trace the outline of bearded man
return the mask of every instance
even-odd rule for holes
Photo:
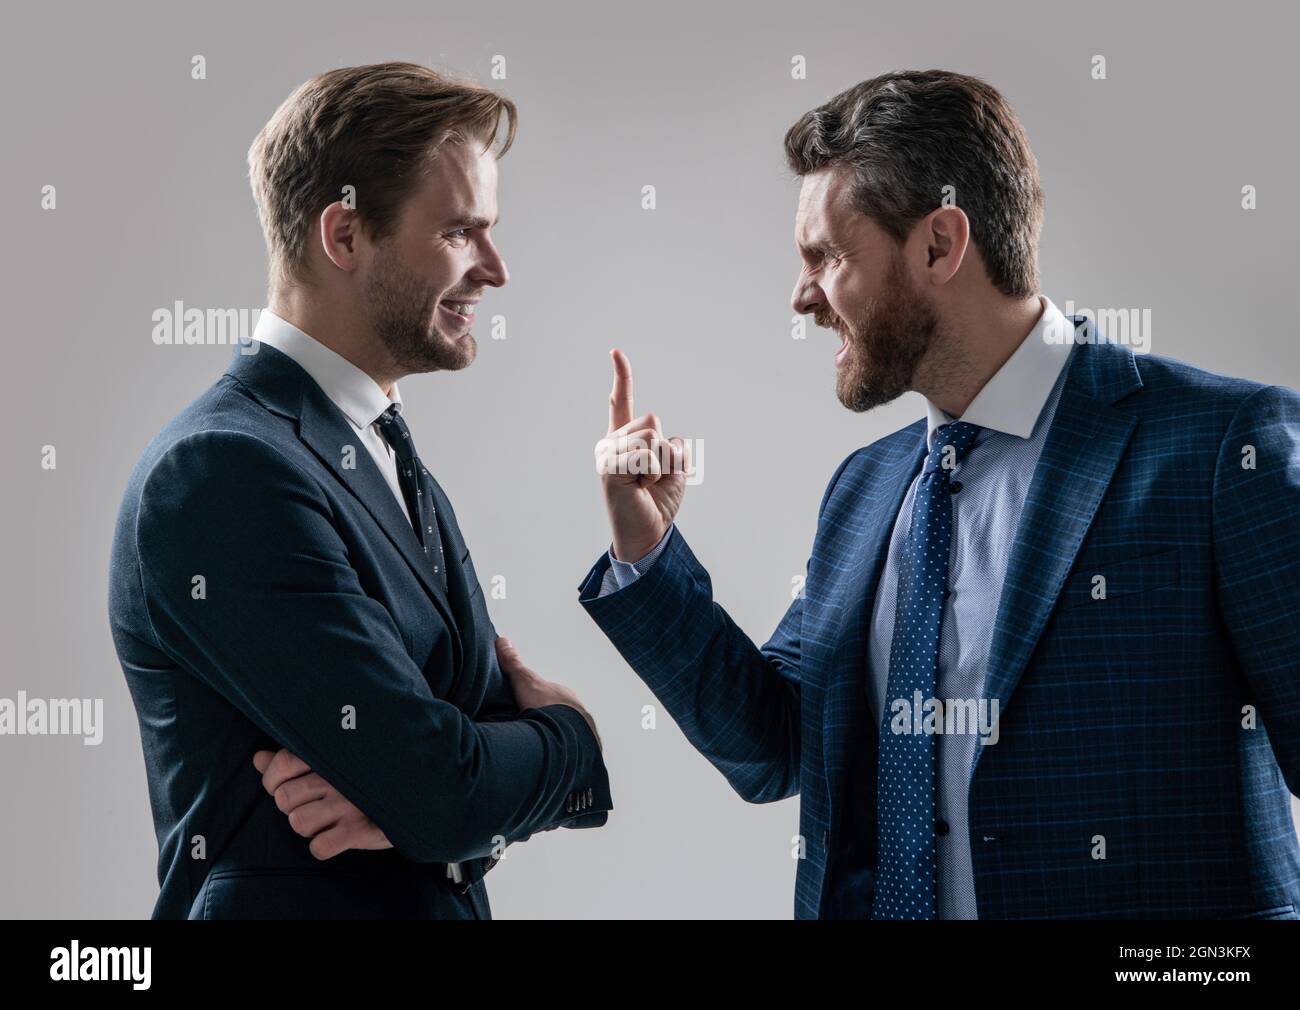
[[[834,360],[839,401],[862,413],[914,390],[926,397],[926,417],[849,455],[826,486],[803,589],[761,649],[714,602],[710,578],[675,522],[686,482],[685,443],[666,439],[656,414],[634,414],[629,362],[617,349],[608,431],[596,447],[613,542],[580,586],[581,603],[694,744],[746,801],[763,803],[801,795],[795,917],[898,919],[1192,917],[1298,917],[1300,857],[1288,793],[1300,791],[1300,395],[1288,388],[1222,376],[1108,341],[1084,318],[1066,318],[1039,289],[1037,258],[1044,203],[1035,160],[1020,122],[994,87],[968,76],[936,70],[887,74],[858,84],[805,115],[785,134],[785,157],[802,182],[794,233],[802,262],[791,305],[842,338]]]

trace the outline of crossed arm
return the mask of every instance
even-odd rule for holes
[[[363,591],[333,522],[331,507],[316,483],[273,447],[252,435],[230,431],[208,431],[185,437],[155,464],[142,492],[137,529],[143,587],[159,647],[239,709],[290,755],[267,763],[264,782],[276,793],[289,781],[306,780],[285,792],[292,811],[311,803],[328,803],[294,818],[310,829],[342,799],[364,813],[386,840],[412,861],[456,862],[490,854],[499,835],[512,842],[567,821],[576,827],[603,823],[611,805],[598,740],[582,712],[564,702],[523,709],[517,719],[476,723],[453,705],[433,696],[421,671],[410,658],[389,612]],[[565,808],[572,789],[591,784],[596,801],[579,816]],[[291,776],[291,755],[313,771]],[[316,855],[332,852],[339,840],[331,836]],[[355,713],[354,727],[341,718],[344,711]],[[322,782],[339,796],[321,796]]]
[[[367,815],[290,750],[282,748],[278,751],[262,750],[253,755],[253,764],[262,776],[262,785],[288,819],[291,828],[302,837],[310,839],[309,850],[318,860],[327,860],[347,850],[375,850],[393,847],[386,835]],[[600,744],[594,721],[568,689],[546,681],[525,665],[511,641],[498,636],[496,646],[499,665],[511,682],[513,693],[522,708],[541,707],[568,693],[572,700],[562,701],[583,713]]]

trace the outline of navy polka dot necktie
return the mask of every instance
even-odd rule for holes
[[[936,697],[940,628],[947,595],[952,519],[951,494],[961,486],[950,481],[951,473],[972,446],[981,428],[959,420],[938,427],[917,486],[909,530],[898,575],[897,603],[879,742],[877,815],[878,831],[877,877],[872,909],[872,919],[934,919],[936,904],[936,858],[934,798],[934,736],[916,731],[926,713],[915,711],[918,698],[923,703]]]
[[[401,416],[397,405],[393,404],[378,419],[379,431],[393,450],[397,459],[399,482],[410,514],[412,525],[443,589],[447,589],[446,561],[436,519],[436,510],[430,476],[416,453],[409,429]]]

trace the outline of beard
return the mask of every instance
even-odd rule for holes
[[[860,317],[846,320],[824,307],[813,316],[817,325],[832,328],[848,338],[849,346],[844,360],[837,371],[836,392],[841,403],[852,411],[863,412],[888,403],[914,388],[917,370],[939,337],[939,319],[931,304],[912,288],[904,273],[901,254],[894,252],[882,294],[871,300]]]
[[[407,269],[392,243],[383,243],[380,247],[364,289],[372,327],[398,369],[404,374],[463,369],[473,362],[476,355],[476,342],[468,331],[459,337],[445,334],[438,328],[435,314],[440,290]]]

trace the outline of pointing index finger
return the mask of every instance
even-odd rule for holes
[[[613,387],[610,396],[609,431],[612,432],[631,421],[633,417],[633,382],[630,361],[620,349],[615,348],[610,351],[614,369]]]

